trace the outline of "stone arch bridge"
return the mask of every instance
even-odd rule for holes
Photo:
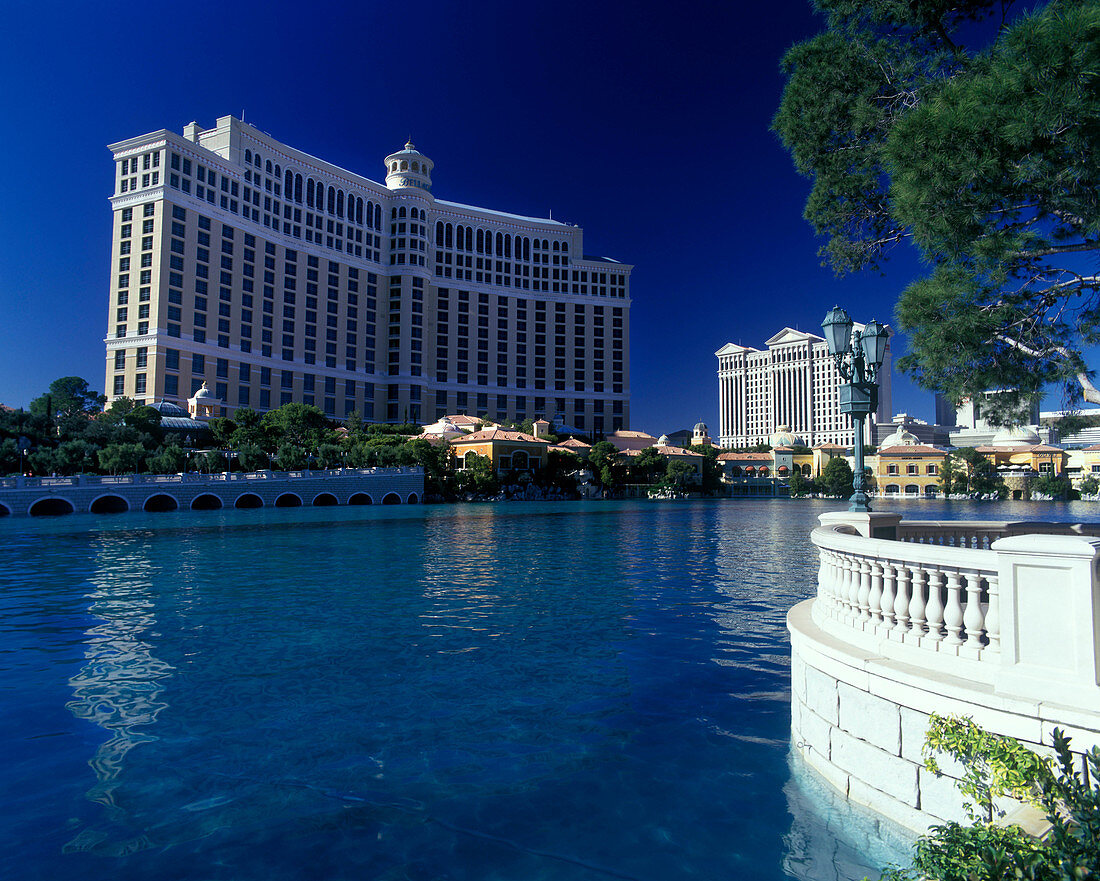
[[[47,477],[35,478],[0,478],[0,516],[37,516],[79,513],[122,513],[132,511],[214,510],[224,508],[249,508],[388,504],[414,504],[423,500],[424,472],[422,467],[319,470],[315,471],[151,475]]]

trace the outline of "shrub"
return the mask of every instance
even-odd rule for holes
[[[976,800],[979,808],[992,808],[995,795],[1023,796],[1043,808],[1052,830],[1041,839],[1032,838],[1015,826],[997,826],[982,818],[968,827],[954,822],[936,827],[916,842],[912,867],[889,869],[882,877],[888,881],[1000,881],[1007,878],[1023,881],[1083,881],[1100,871],[1100,748],[1094,747],[1086,755],[1090,784],[1076,766],[1065,732],[1056,728],[1051,736],[1058,763],[1039,757],[1012,739],[987,733],[969,719],[933,717],[924,751],[942,750],[954,756],[967,768],[959,790]]]

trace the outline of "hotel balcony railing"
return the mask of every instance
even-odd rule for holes
[[[879,657],[929,671],[961,677],[1016,697],[1100,708],[1100,537],[1100,524],[1010,522],[902,521],[894,515],[849,515],[838,513],[824,516],[810,537],[820,552],[817,596],[813,609],[813,620],[829,635]]]

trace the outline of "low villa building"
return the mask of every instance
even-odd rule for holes
[[[496,473],[505,474],[511,471],[533,471],[546,467],[550,442],[523,432],[493,428],[474,432],[451,441],[451,446],[459,463],[459,467],[465,467],[466,456],[478,455],[488,457]]]
[[[658,444],[659,439],[643,431],[625,430],[618,430],[607,436],[606,440],[621,452],[628,450],[641,450]]]
[[[702,477],[704,455],[699,453],[667,443],[668,437],[662,436],[650,447],[670,463],[677,461],[686,462],[691,465],[698,477]],[[641,455],[644,450],[638,449],[625,449],[619,455],[627,459],[635,458]]]
[[[924,443],[904,425],[900,425],[895,431],[884,439],[872,467],[876,486],[880,494],[887,496],[901,495],[934,498],[942,492],[940,482],[944,459],[949,454],[945,448]]]

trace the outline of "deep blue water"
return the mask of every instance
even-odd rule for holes
[[[806,536],[828,503],[748,500],[717,502],[526,504],[418,507],[289,509],[0,521],[0,877],[7,879],[382,879],[386,881],[589,881],[593,879],[779,879],[789,875],[853,877],[884,859],[864,832],[839,845],[830,832],[859,822],[838,817],[790,778],[789,753],[789,647],[783,619],[789,606],[813,594],[817,563]],[[1053,507],[896,502],[910,517],[1037,517]],[[1056,518],[1090,517],[1092,506],[1054,506]]]

